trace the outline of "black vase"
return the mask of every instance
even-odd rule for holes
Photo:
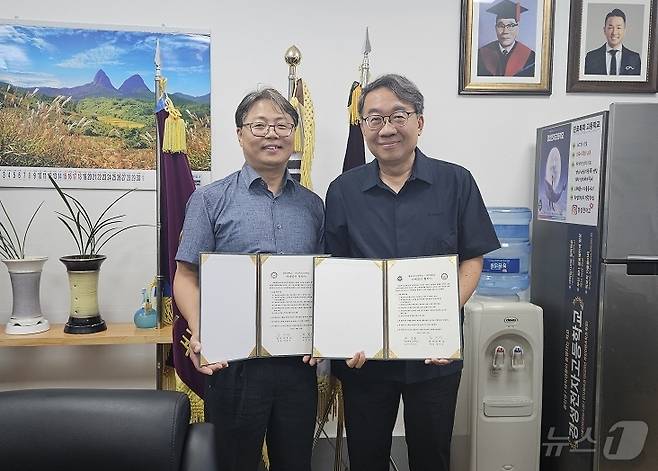
[[[72,255],[59,258],[66,267],[69,281],[70,295],[70,315],[64,329],[64,333],[83,334],[99,332],[107,329],[105,322],[101,317],[98,306],[98,279],[101,265],[107,257],[103,255]]]

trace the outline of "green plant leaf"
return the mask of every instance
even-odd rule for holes
[[[17,254],[17,258],[24,258],[19,255],[23,252],[20,242],[20,240],[14,225],[6,209],[0,200],[0,204],[14,235],[17,247],[14,247],[14,244],[12,243],[12,247]],[[11,238],[8,233],[10,242]]]
[[[0,229],[3,231],[0,231],[0,250],[4,258],[11,258],[8,256],[10,249],[9,244],[10,240],[8,240],[6,236],[2,232],[7,233],[5,228],[1,221],[0,224]]]
[[[32,223],[36,215],[45,202],[43,200],[32,215],[25,230],[23,239],[23,243],[21,253],[21,258],[25,258],[25,254],[24,252],[27,236]]]
[[[135,228],[138,227],[151,227],[151,225],[145,224],[134,224],[136,225],[131,225],[123,228],[113,234],[109,237],[98,247],[98,251],[100,251],[104,245],[117,235],[129,229]]]
[[[97,238],[98,234],[102,229],[108,225],[115,224],[119,224],[123,222],[125,215],[119,215],[107,218],[99,224],[96,224],[93,229],[93,234],[94,238]]]
[[[104,223],[97,228],[97,234],[96,239],[99,243],[104,234],[112,230],[117,228],[115,227],[107,227],[117,224],[119,224],[123,221],[119,220],[115,220],[117,221],[108,221]],[[102,233],[100,231],[104,229],[109,228]]]
[[[8,226],[0,220],[0,257],[11,259],[25,259],[25,246],[27,239],[27,235],[34,219],[43,205],[43,200],[32,214],[23,234],[22,242],[7,210],[4,204],[0,200],[0,205],[7,221]]]
[[[78,215],[81,215],[83,217],[86,224],[90,231],[90,233],[93,227],[91,219],[88,213],[84,207],[81,202],[74,197],[70,195],[66,194],[68,198],[72,201],[73,201],[78,210]]]
[[[119,221],[115,221],[117,222],[108,222],[103,226],[108,228],[103,232],[96,238],[96,242],[99,244],[103,243],[103,238],[107,236],[109,234],[111,234],[120,230],[122,228],[118,227],[107,227],[116,223],[119,223]]]
[[[72,228],[70,227],[68,222],[60,216],[58,216],[58,219],[63,222],[65,226],[69,231],[73,237],[78,249],[80,255],[84,255],[80,244]]]
[[[116,203],[136,189],[130,189],[115,199],[105,208],[94,222],[82,202],[62,190],[51,176],[48,177],[68,209],[69,214],[54,211],[71,234],[78,248],[80,255],[96,255],[106,243],[120,233],[136,227],[147,227],[149,224],[136,224],[121,228],[125,215],[106,216],[110,210]]]
[[[94,249],[95,243],[91,218],[81,202],[74,197],[68,194],[65,195],[72,201],[77,209],[75,225],[86,234],[86,242],[81,238],[80,242],[83,246],[82,254],[86,254],[88,251],[92,256],[94,253]],[[83,222],[87,225],[86,229],[82,223]]]
[[[0,248],[0,252],[3,258],[9,259],[18,258],[11,240],[2,235],[0,231],[0,242],[2,245]],[[6,232],[6,230],[0,222],[0,228]]]
[[[75,214],[67,198],[68,195],[64,193],[56,182],[51,175],[47,175],[49,179],[55,188],[61,198],[67,207],[72,217],[75,219]],[[80,224],[75,224],[78,231],[80,241],[82,241],[82,233],[80,229]],[[79,248],[80,254],[82,254],[81,244],[78,243],[78,240],[75,235],[76,234],[72,234]],[[64,223],[67,227],[68,229],[68,224]]]
[[[8,231],[7,230],[2,222],[0,220],[0,243],[2,243],[2,246],[5,251],[10,251],[15,250],[15,248]]]
[[[96,222],[96,224],[98,224],[106,213],[120,200],[136,189],[134,188],[127,191],[114,200],[101,214]]]
[[[70,216],[65,214],[58,211],[53,211],[57,214],[75,224],[78,224],[79,220],[80,219],[75,219]],[[81,225],[81,230],[85,233],[83,234],[88,235],[88,231],[85,227]]]

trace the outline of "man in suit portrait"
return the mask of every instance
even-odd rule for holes
[[[478,76],[502,76],[533,77],[535,73],[535,52],[524,44],[517,40],[520,26],[520,15],[528,10],[519,3],[508,0],[502,0],[485,11],[496,15],[495,31],[497,39],[478,49]]]
[[[641,60],[639,54],[627,48],[623,45],[623,41],[626,29],[626,15],[622,10],[615,8],[606,15],[603,31],[606,38],[606,43],[597,49],[587,52],[585,59],[585,69],[584,73],[587,75],[640,75],[641,69]]]

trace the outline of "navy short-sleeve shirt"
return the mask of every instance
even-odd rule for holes
[[[368,258],[396,258],[452,254],[458,254],[461,261],[481,256],[500,247],[499,243],[477,185],[469,171],[458,165],[427,157],[417,147],[411,177],[397,194],[382,182],[379,176],[379,166],[376,160],[342,174],[330,184],[326,198],[325,238],[326,252],[339,257]],[[453,373],[462,368],[462,361],[457,361],[445,366],[425,365],[422,360],[412,361],[367,362],[360,370],[346,368],[344,361],[333,362],[332,366],[339,377],[354,375],[407,382],[417,382]]]

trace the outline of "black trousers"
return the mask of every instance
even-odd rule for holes
[[[220,469],[224,471],[257,471],[260,460],[265,432],[271,471],[310,471],[317,402],[317,385],[315,369],[302,362],[301,358],[290,358],[273,358],[248,360],[231,363],[229,367],[207,378],[205,394],[205,419],[215,425]]]
[[[450,375],[416,383],[406,384],[402,382],[347,378],[342,382],[343,388],[350,469],[357,471],[389,471],[389,461],[392,439],[392,433],[396,419],[401,394],[404,404],[404,421],[410,471],[449,471],[450,463],[450,445],[454,420],[457,394],[460,380],[461,371]]]

